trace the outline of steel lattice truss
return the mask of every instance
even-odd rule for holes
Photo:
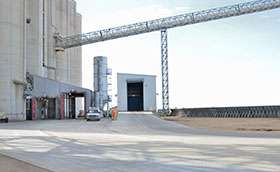
[[[257,1],[248,2],[219,8],[215,8],[186,14],[169,17],[148,21],[112,28],[96,31],[88,33],[75,35],[66,37],[57,36],[56,43],[56,48],[61,49],[65,49],[84,45],[98,42],[120,38],[134,35],[167,29],[182,26],[188,25],[210,21],[225,18],[258,12],[274,9],[280,7],[280,0],[255,0]]]
[[[168,38],[167,31],[166,29],[161,31],[161,59],[162,77],[162,105],[163,111],[165,114],[169,114],[170,111],[169,106],[169,82],[168,65]]]

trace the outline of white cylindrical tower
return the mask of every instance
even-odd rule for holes
[[[94,83],[95,101],[95,107],[101,109],[99,110],[103,110],[104,106],[108,101],[108,88],[107,71],[108,65],[107,61],[107,57],[101,56],[96,56],[98,57],[94,57]]]

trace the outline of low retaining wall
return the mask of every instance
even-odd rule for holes
[[[173,109],[172,111],[172,115],[183,114],[187,117],[199,117],[220,118],[280,118],[280,106],[252,106],[250,107],[228,107],[208,108],[193,108],[177,109]]]

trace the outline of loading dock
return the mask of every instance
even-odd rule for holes
[[[93,91],[83,88],[71,85],[33,75],[32,76],[31,83],[32,87],[32,91],[30,96],[26,100],[26,119],[29,120],[52,119],[76,119],[80,113],[78,112],[84,112],[88,110],[92,105],[93,95]],[[78,99],[81,98],[81,100]]]

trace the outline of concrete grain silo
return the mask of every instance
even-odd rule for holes
[[[56,79],[64,82],[73,84],[81,86],[82,82],[81,77],[82,73],[81,64],[82,66],[81,53],[81,47],[78,47],[74,48],[68,49],[63,52],[58,52],[57,55],[57,59],[56,63],[57,68],[56,75]],[[76,2],[71,0],[62,0],[58,1],[55,1],[56,5],[55,15],[56,17],[55,24],[57,27],[57,31],[62,35],[72,35],[76,34],[81,33],[81,15],[76,12]]]
[[[45,35],[46,31],[42,28],[46,25],[45,21],[43,13],[42,15],[43,9],[43,1],[33,0],[27,0],[26,3],[26,21],[28,18],[29,22],[30,23],[26,23],[26,42],[27,60],[26,69],[27,67],[27,72],[43,77],[48,77],[47,72],[47,68],[44,68],[42,64],[46,62],[46,56],[44,56],[46,48],[45,46],[46,42],[43,38],[44,36],[47,38],[46,33]]]
[[[73,83],[77,84],[78,86],[82,86],[82,67],[81,69],[82,63],[82,57],[81,59],[82,52],[82,48],[80,47],[71,48],[73,49],[73,51],[74,51],[72,56],[70,56],[70,82]],[[80,14],[76,13],[75,19],[74,32],[77,33],[77,34],[82,32],[82,17]]]
[[[11,118],[15,118],[24,119],[24,102],[23,93],[25,80],[26,66],[25,68],[26,58],[26,52],[24,51],[25,43],[25,17],[26,12],[24,8],[25,4],[23,0],[0,0],[0,52],[0,112],[9,112]]]
[[[0,112],[4,112],[10,119],[23,120],[28,116],[28,119],[45,119],[49,116],[71,116],[61,109],[72,106],[65,105],[61,102],[69,102],[73,103],[73,101],[68,100],[70,95],[82,96],[86,96],[88,100],[91,99],[91,91],[86,89],[81,88],[82,84],[82,51],[81,47],[73,48],[62,51],[55,51],[55,41],[54,36],[58,34],[65,36],[73,35],[81,33],[82,21],[82,17],[76,10],[77,3],[73,0],[0,0],[0,95]],[[43,107],[42,100],[48,100],[46,107]],[[91,106],[91,102],[87,100],[86,106]],[[46,114],[51,111],[55,114]],[[27,113],[33,116],[27,115]]]

